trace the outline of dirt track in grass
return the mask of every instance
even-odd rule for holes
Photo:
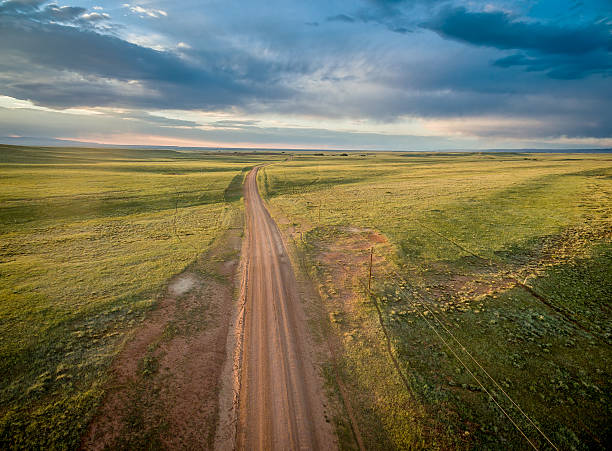
[[[114,364],[105,399],[82,439],[81,449],[129,449],[149,447],[171,449],[215,449],[232,448],[253,450],[298,449],[336,449],[337,441],[331,425],[321,377],[316,370],[311,343],[294,273],[277,225],[268,212],[259,194],[255,168],[246,177],[244,189],[246,208],[246,233],[242,248],[242,310],[235,311],[233,298],[240,245],[239,228],[233,228],[190,268],[170,280],[157,308],[128,342]],[[236,341],[230,340],[236,333],[240,335]]]
[[[242,365],[240,377],[239,420],[237,431],[237,449],[328,449],[337,447],[331,425],[326,420],[325,401],[320,379],[312,362],[312,347],[307,335],[305,315],[299,298],[296,279],[278,228],[268,212],[260,196],[256,183],[257,169],[253,169],[247,176],[245,183],[246,219],[247,223],[246,264],[246,284]]]
[[[113,366],[104,401],[82,439],[81,448],[90,450],[107,449],[212,449],[219,416],[219,398],[220,380],[227,354],[226,343],[233,306],[233,285],[240,245],[240,228],[233,228],[215,243],[212,248],[185,271],[171,279],[163,293],[157,308],[128,341]]]

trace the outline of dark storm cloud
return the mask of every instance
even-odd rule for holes
[[[0,13],[4,14],[15,13],[25,13],[37,10],[39,6],[47,2],[47,0],[8,0],[0,4]]]
[[[363,6],[357,9],[350,14],[342,13],[327,17],[326,22],[343,22],[349,24],[366,24],[371,23],[381,25],[393,32],[404,34],[414,30],[414,22],[404,13],[404,7],[417,4],[422,0],[367,0]]]
[[[130,112],[118,113],[115,116],[122,119],[132,120],[146,124],[150,124],[163,127],[184,127],[191,128],[196,127],[201,124],[191,121],[170,118],[153,115],[142,111],[128,111]]]
[[[423,25],[445,37],[467,42],[471,44],[495,47],[501,49],[522,49],[533,50],[543,53],[566,54],[582,54],[601,49],[612,50],[612,38],[610,34],[610,27],[602,23],[575,28],[563,27],[538,23],[515,21],[507,14],[503,12],[471,12],[461,8],[445,8],[434,18]]]
[[[474,45],[491,47],[503,50],[514,49],[526,52],[498,59],[494,64],[499,67],[521,66],[530,71],[546,71],[551,78],[570,79],[581,78],[593,73],[609,71],[612,64],[612,28],[604,22],[571,27],[515,20],[505,12],[471,12],[462,7],[442,9],[438,15],[423,24],[425,28],[431,29],[443,37],[468,43]]]
[[[414,17],[414,13],[413,9],[416,7],[422,7],[430,11],[436,4],[445,2],[449,0],[365,0],[360,8],[351,14],[340,14],[331,17],[337,21],[343,21],[349,23],[372,23],[382,25],[390,31],[397,33],[404,34],[415,31],[417,23]]]
[[[568,80],[583,78],[596,73],[609,73],[612,69],[612,58],[609,52],[599,51],[591,52],[586,55],[573,56],[561,55],[546,55],[535,57],[531,57],[524,54],[513,54],[503,58],[496,60],[493,64],[498,67],[507,68],[515,66],[519,67],[523,67],[528,71],[541,71],[546,72],[549,77],[557,79]]]
[[[6,55],[20,55],[38,64],[52,69],[74,71],[79,73],[123,80],[143,79],[184,83],[191,83],[204,80],[205,74],[187,66],[174,55],[135,45],[113,36],[99,34],[92,31],[52,24],[18,23],[2,21],[2,37],[0,44],[0,51]]]
[[[355,19],[345,14],[340,14],[332,16],[331,16],[326,19],[329,22],[337,22],[354,23]]]
[[[395,118],[409,116],[430,119],[476,118],[480,117],[499,118],[519,118],[526,122],[533,120],[533,127],[510,130],[501,124],[489,132],[489,136],[508,134],[519,137],[522,132],[530,136],[549,137],[569,136],[574,137],[612,137],[612,120],[607,112],[612,99],[609,94],[602,93],[600,99],[587,95],[581,97],[579,92],[551,94],[515,95],[498,92],[454,91],[434,92],[430,91],[412,92],[394,91],[383,96],[378,95],[354,97],[344,102],[342,114],[347,115],[356,115],[361,111],[367,110],[369,115],[383,121],[392,122]],[[310,102],[306,102],[302,107],[305,112],[320,114],[321,100],[316,98]]]
[[[39,2],[12,2],[0,3],[10,13],[0,15],[0,53],[3,59],[3,70],[0,78],[4,83],[2,94],[33,101],[40,104],[57,107],[84,106],[124,105],[164,108],[218,108],[245,103],[258,96],[273,99],[286,95],[288,89],[275,85],[279,74],[270,66],[238,52],[226,56],[200,52],[196,61],[188,62],[175,53],[156,50],[131,43],[112,35],[101,33],[92,28],[55,23],[60,17],[64,23],[82,17],[86,10],[82,8],[61,8],[51,4],[42,9]],[[135,83],[132,90],[127,85],[124,94],[114,82]]]
[[[249,121],[219,121],[206,130],[198,128],[164,128],[164,136],[212,142],[234,143],[240,145],[247,143],[264,146],[274,145],[281,146],[287,145],[304,147],[317,146],[324,148],[334,146],[363,149],[368,148],[381,148],[404,150],[413,150],[427,148],[452,148],[453,144],[444,138],[372,133],[355,133],[318,128],[260,127]],[[75,132],[72,123],[78,118],[80,125],[95,133],[106,135],[125,132],[125,122],[123,118],[111,115],[97,116],[78,116],[70,114],[59,114],[25,109],[9,110],[0,107],[0,136],[12,134],[23,136],[53,136],[70,137]],[[160,133],[159,127],[147,121],[134,120],[130,132],[148,135],[155,135]]]
[[[79,6],[62,6],[52,3],[42,7],[48,1],[30,0],[11,0],[0,3],[0,15],[4,16],[5,20],[9,17],[13,17],[13,20],[26,18],[41,23],[60,23],[86,26],[92,23],[107,20],[111,17],[108,14],[96,12],[87,13],[87,9]]]
[[[139,123],[143,133],[173,130],[174,136],[206,137],[196,123],[150,115],[143,110],[222,110],[230,115],[286,115],[288,124],[307,115],[310,121],[346,118],[387,123],[408,118],[441,119],[491,117],[533,120],[534,126],[521,129],[534,136],[612,137],[612,120],[608,112],[612,97],[607,76],[611,71],[609,30],[602,20],[589,27],[576,22],[571,26],[552,25],[540,17],[515,18],[501,12],[471,12],[463,8],[432,7],[424,0],[387,1],[371,0],[350,3],[302,2],[263,6],[245,2],[237,14],[215,2],[205,6],[195,0],[178,5],[164,20],[143,20],[136,15],[119,16],[120,8],[104,7],[122,23],[100,11],[42,1],[0,1],[0,95],[32,100],[36,104],[53,108],[88,107],[111,107],[131,112],[113,114],[113,131]],[[221,132],[242,131],[241,139],[256,135],[263,141],[266,133],[283,133],[229,120],[206,125]],[[477,131],[481,136],[503,136],[524,132],[500,128]],[[299,135],[298,129],[285,129],[287,133]],[[457,0],[438,3],[456,4]],[[87,119],[90,128],[95,119]]]
[[[47,20],[57,21],[62,22],[67,22],[72,21],[76,19],[87,11],[86,8],[78,7],[64,6],[60,6],[53,4],[45,7],[45,8],[39,15],[43,18]]]

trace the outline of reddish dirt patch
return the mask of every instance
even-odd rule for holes
[[[458,274],[452,264],[441,262],[428,262],[428,271],[424,287],[430,300],[443,303],[451,299],[463,302],[470,302],[486,296],[504,292],[516,286],[521,286],[529,291],[525,285],[528,279],[537,277],[552,266],[566,263],[586,254],[590,248],[591,243],[610,238],[611,234],[610,230],[581,227],[577,227],[563,231],[559,234],[549,236],[544,239],[520,260],[503,263],[499,262],[493,263],[482,257],[475,256],[484,266],[478,265]]]
[[[387,238],[380,234],[375,232],[372,232],[368,234],[368,240],[373,243],[383,243],[387,242]]]
[[[444,275],[448,278],[436,278],[426,289],[430,298],[442,302],[446,301],[451,298],[466,300],[472,300],[477,299],[486,295],[492,295],[503,292],[515,286],[516,282],[514,278],[499,272],[495,272],[491,271],[490,273],[481,273],[465,275],[460,274]]]
[[[375,268],[386,263],[380,254],[388,240],[381,234],[373,230],[351,227],[343,230],[344,234],[331,241],[325,240],[317,244],[315,259],[322,264],[325,271],[314,277],[319,280],[319,295],[323,302],[323,309],[331,324],[326,332],[331,362],[334,368],[334,378],[337,385],[343,409],[346,413],[354,441],[351,445],[361,450],[366,450],[362,427],[368,435],[370,426],[362,416],[361,410],[366,405],[370,406],[374,403],[369,397],[375,395],[361,391],[350,379],[345,380],[341,373],[339,363],[343,359],[346,346],[358,335],[364,340],[374,342],[375,338],[371,332],[378,329],[370,318],[364,317],[360,304],[363,298],[361,293],[367,285],[368,272],[370,261],[370,249],[375,245],[378,251],[373,254],[372,263]]]
[[[234,275],[238,257],[220,258],[230,250],[239,250],[240,240],[237,236],[227,236],[217,242],[210,251],[184,272],[170,280],[157,308],[128,341],[112,367],[112,373],[103,403],[82,439],[81,449],[132,449],[137,448],[212,449],[218,414],[219,379],[226,356],[226,343],[233,303]]]

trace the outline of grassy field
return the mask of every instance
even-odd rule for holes
[[[524,449],[529,447],[571,449],[604,449],[611,440],[612,313],[612,155],[579,154],[354,154],[325,156],[297,155],[293,160],[265,167],[258,179],[274,214],[291,240],[300,265],[319,287],[323,313],[320,318],[336,361],[326,368],[330,390],[340,393],[356,415],[351,425],[343,414],[335,420],[344,449],[352,449],[360,439],[368,449],[445,448],[471,449]],[[372,295],[367,292],[368,265],[373,248]]]
[[[47,149],[1,146],[0,157],[0,449],[73,449],[100,402],[113,358],[156,303],[166,281],[203,255],[242,212],[241,185],[246,170],[257,163],[277,161],[260,172],[259,182],[277,220],[288,236],[298,263],[317,286],[322,302],[312,319],[323,331],[333,359],[324,366],[330,392],[335,392],[354,413],[353,422],[341,411],[335,420],[343,449],[356,448],[358,439],[369,449],[439,448],[444,449],[524,449],[530,446],[522,433],[538,448],[551,447],[548,440],[561,449],[603,449],[610,441],[612,345],[612,202],[612,155],[479,154],[351,154],[347,156],[294,154],[288,162],[280,155],[175,152],[166,150]],[[371,248],[373,265],[372,295],[366,290]]]
[[[241,187],[245,171],[263,158],[250,155],[213,154],[149,150],[40,149],[2,146],[0,153],[0,449],[73,449],[101,399],[110,364],[122,345],[156,302],[156,297],[169,277],[181,271],[206,250],[229,226],[234,215],[242,214]]]

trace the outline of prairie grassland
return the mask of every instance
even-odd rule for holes
[[[343,382],[346,401],[356,412],[352,426],[343,414],[336,419],[344,448],[354,448],[357,434],[370,449],[441,448],[483,448],[523,449],[530,446],[527,439],[539,448],[603,448],[610,442],[612,345],[612,155],[511,154],[354,154],[344,157],[330,154],[323,156],[296,155],[293,160],[269,166],[260,172],[259,182],[276,216],[291,239],[301,266],[318,285],[324,312],[319,319],[336,351],[336,364],[327,369],[330,390],[338,391],[337,374]],[[374,249],[372,295],[366,294],[370,248]]]
[[[166,280],[186,267],[229,227],[235,215],[242,214],[241,185],[246,170],[260,159],[247,155],[184,153],[170,151],[18,148],[5,146],[0,151],[0,449],[71,449],[77,446],[82,432],[100,401],[111,361],[130,334],[156,302],[156,297]]]

